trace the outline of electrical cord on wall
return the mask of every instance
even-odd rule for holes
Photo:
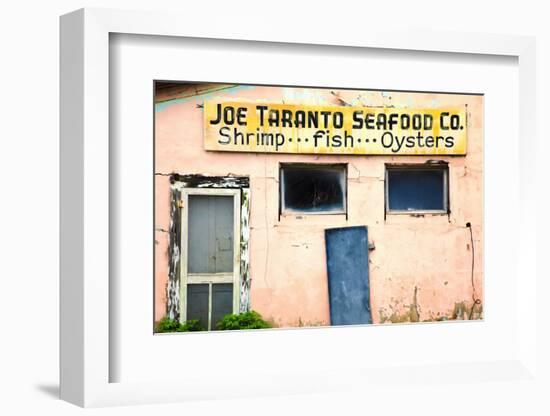
[[[471,320],[473,315],[474,308],[477,303],[477,305],[481,304],[481,299],[477,298],[476,291],[474,281],[475,258],[475,249],[474,244],[472,227],[470,222],[466,222],[466,227],[469,228],[470,233],[472,253],[471,270],[472,297],[473,303],[469,316],[469,320]]]

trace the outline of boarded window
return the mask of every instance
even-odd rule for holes
[[[333,214],[346,212],[346,165],[299,164],[281,165],[280,176],[280,187],[281,213],[296,213]]]
[[[411,166],[387,167],[386,184],[386,208],[388,212],[444,212],[448,212],[447,195],[448,190],[447,179],[448,166],[428,167],[419,167],[411,165]]]

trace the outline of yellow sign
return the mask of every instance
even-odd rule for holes
[[[439,108],[435,109],[321,106],[209,101],[204,103],[204,131],[205,149],[214,151],[323,154],[392,155],[465,155],[467,148],[467,121],[465,108]]]

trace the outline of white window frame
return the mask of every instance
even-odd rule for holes
[[[279,189],[280,215],[346,215],[348,207],[347,204],[348,192],[347,188],[348,174],[348,167],[346,163],[281,163],[279,166],[279,175],[280,185]],[[341,168],[343,172],[342,184],[343,192],[343,208],[341,209],[328,211],[307,211],[291,209],[286,207],[284,195],[285,191],[284,168],[325,169]]]
[[[240,293],[240,237],[241,189],[203,188],[182,188],[180,210],[181,218],[181,240],[180,277],[180,322],[183,323],[187,320],[187,284],[209,284],[208,331],[212,330],[213,323],[211,322],[212,308],[212,284],[219,283],[233,283],[233,313],[238,313],[239,309]],[[232,196],[234,205],[233,208],[234,235],[233,242],[233,272],[225,273],[188,273],[188,241],[189,195],[222,196]]]
[[[385,170],[385,210],[386,214],[395,214],[399,215],[404,214],[436,214],[447,215],[449,212],[450,203],[449,202],[449,176],[448,178],[449,169],[449,165],[442,165],[428,166],[424,164],[409,164],[405,165],[386,165]],[[388,174],[390,170],[397,171],[426,171],[443,170],[443,200],[444,208],[441,210],[391,210],[389,203],[389,178]]]

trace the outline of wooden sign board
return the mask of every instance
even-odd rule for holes
[[[204,103],[204,149],[211,151],[323,154],[390,155],[465,155],[467,148],[467,121],[466,108],[392,108],[337,106],[324,106],[208,101]]]

